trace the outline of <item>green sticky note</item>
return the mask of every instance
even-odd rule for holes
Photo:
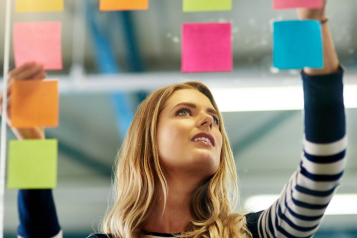
[[[56,139],[48,139],[46,140],[23,140],[21,141],[13,140],[9,142],[7,185],[9,189],[50,189],[56,187],[57,181],[57,165],[58,143]]]
[[[232,0],[183,0],[183,11],[186,12],[206,11],[227,11],[232,9]]]

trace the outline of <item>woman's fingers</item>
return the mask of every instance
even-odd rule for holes
[[[45,79],[47,75],[46,72],[41,65],[37,65],[34,63],[29,63],[22,66],[11,71],[10,71],[8,80],[7,89],[7,96],[9,97],[11,94],[11,90],[10,90],[12,82],[15,80],[22,80],[41,79],[39,80]]]
[[[44,79],[47,75],[42,65],[36,65],[36,63],[32,62],[31,63],[27,63],[18,68],[16,68],[9,72],[8,82],[7,87],[7,101],[8,107],[9,109],[11,98],[11,86],[13,81],[16,80],[23,80],[40,79],[38,80]],[[0,92],[0,115],[2,111],[2,109],[3,95],[1,90]]]
[[[305,20],[310,19],[314,20],[321,21],[326,19],[326,8],[327,0],[324,0],[323,3],[323,7],[320,9],[315,9],[299,8],[297,9],[297,13],[298,15],[300,20]]]
[[[3,106],[3,96],[0,91],[0,115],[3,115],[3,110],[7,110],[7,122],[11,127],[11,100],[12,102],[11,93],[11,86],[14,80],[35,80],[37,79],[42,80],[47,76],[43,66],[39,65],[35,63],[27,63],[18,68],[11,70],[8,75],[8,84],[6,89],[7,91],[7,104],[5,109]],[[12,130],[18,139],[45,139],[43,128],[25,128],[27,129],[12,128]]]
[[[32,79],[31,77],[34,75],[38,74],[42,72],[44,72],[43,66],[39,65],[41,66],[35,66],[21,72],[15,77],[14,76],[14,80],[19,80]]]
[[[18,68],[16,68],[13,70],[9,72],[9,76],[8,80],[10,85],[12,80],[18,80],[37,79],[43,79],[46,77],[46,73],[42,65],[37,65],[36,63],[32,62],[33,63],[29,63],[25,64]]]
[[[19,67],[14,69],[9,72],[9,79],[12,78],[16,77],[16,76],[22,72],[27,70],[28,69],[36,66],[37,65],[33,62],[29,63],[27,63]]]
[[[35,79],[42,80],[46,78],[47,76],[46,72],[44,71],[40,71],[39,73],[35,73],[34,75],[28,77],[28,79],[23,79],[26,80],[31,80]],[[11,95],[11,85],[14,79],[13,79],[9,81],[7,85],[7,97],[10,97]]]
[[[36,79],[40,80],[45,79],[47,75],[45,71],[43,69],[42,71],[38,72],[33,75],[30,76],[26,79],[24,80],[29,80]]]

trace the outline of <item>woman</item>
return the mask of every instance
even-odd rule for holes
[[[339,65],[327,24],[324,8],[318,10],[298,9],[299,19],[314,19],[322,22],[324,49],[324,69],[305,69],[302,73],[304,85],[305,111],[305,130],[304,151],[301,164],[285,187],[280,198],[268,209],[259,213],[241,214],[234,212],[233,208],[238,196],[234,161],[220,113],[209,89],[202,84],[193,82],[166,87],[151,94],[140,106],[130,127],[121,150],[116,172],[115,187],[117,191],[116,203],[104,219],[102,233],[90,237],[193,237],[239,237],[311,237],[317,230],[327,206],[341,178],[345,163],[345,119],[343,101],[342,70]],[[62,237],[55,210],[51,190],[20,190],[19,195],[20,225],[18,230],[19,236],[26,238],[34,237],[39,238]],[[9,81],[46,77],[42,67],[33,64],[28,64],[11,71]],[[20,129],[13,129],[19,139],[44,139],[44,133],[42,128]]]

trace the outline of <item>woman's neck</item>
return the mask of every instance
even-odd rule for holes
[[[166,233],[180,233],[184,231],[186,226],[194,219],[193,215],[190,208],[190,202],[192,191],[198,186],[192,183],[192,180],[189,184],[185,181],[177,179],[173,180],[167,179],[168,189],[168,193],[167,197],[165,211],[164,208],[164,193],[161,184],[157,182],[156,186],[155,196],[157,199],[154,203],[153,208],[147,220],[143,227],[144,230],[149,232]]]

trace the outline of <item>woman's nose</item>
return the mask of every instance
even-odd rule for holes
[[[209,126],[210,128],[211,129],[212,129],[213,119],[211,115],[207,115],[207,117],[206,115],[201,123],[201,126]]]

